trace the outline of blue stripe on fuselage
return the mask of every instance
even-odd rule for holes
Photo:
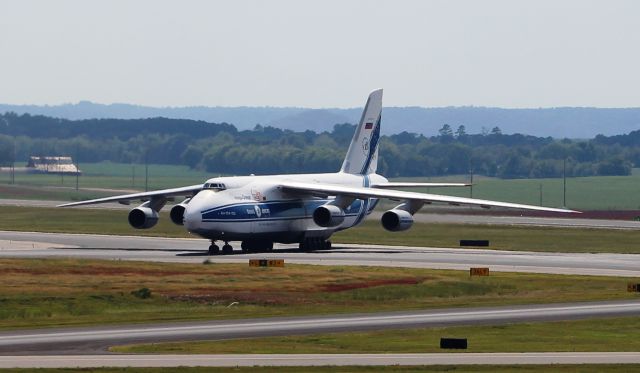
[[[229,221],[275,220],[285,220],[311,217],[316,208],[332,200],[326,199],[315,199],[313,200],[273,201],[269,202],[257,202],[253,203],[247,202],[226,205],[211,209],[206,210],[202,212],[202,222]],[[355,200],[352,204],[345,209],[345,216],[359,216],[362,212],[363,201],[359,200]],[[259,217],[257,209],[259,209]]]

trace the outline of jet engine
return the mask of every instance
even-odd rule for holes
[[[406,211],[397,209],[393,209],[385,212],[382,216],[381,221],[382,225],[386,230],[394,232],[399,231],[403,231],[409,229],[412,225],[414,221],[412,214]]]
[[[186,199],[186,200],[179,204],[174,206],[170,211],[170,218],[173,223],[177,225],[184,225],[184,213],[186,209],[186,206],[190,200],[190,198]]]
[[[132,210],[131,210],[128,216],[128,221],[130,225],[134,228],[139,229],[147,229],[151,228],[157,224],[159,217],[158,212],[147,206],[144,204]]]
[[[333,205],[322,205],[315,209],[313,213],[313,219],[315,223],[319,226],[324,227],[332,227],[340,225],[344,221],[345,215],[343,210],[337,206]]]

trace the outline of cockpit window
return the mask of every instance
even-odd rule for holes
[[[219,191],[227,189],[226,188],[225,184],[221,183],[205,183],[203,189],[207,189]]]

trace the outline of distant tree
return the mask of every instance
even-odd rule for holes
[[[439,136],[444,137],[451,137],[453,136],[453,132],[451,126],[448,124],[444,124],[440,130],[439,128]]]
[[[8,136],[0,136],[0,165],[8,165],[11,163],[13,156],[13,140]]]
[[[420,142],[420,139],[416,134],[407,132],[408,131],[403,131],[402,133],[396,134],[390,136],[393,142],[399,144],[399,145],[410,144],[414,145]]]
[[[502,133],[501,129],[498,126],[494,127],[491,131],[491,135],[502,135]]]
[[[331,137],[341,146],[348,146],[353,136],[355,130],[355,126],[351,124],[347,123],[341,124],[335,124],[331,133]],[[315,136],[315,133],[312,134]]]
[[[181,158],[185,164],[192,168],[196,168],[199,164],[204,154],[203,150],[193,145],[189,145],[186,149],[181,155]]]
[[[459,141],[463,139],[467,136],[466,129],[467,128],[463,125],[459,125],[455,133],[456,135],[456,137]]]
[[[442,128],[438,131],[439,133],[439,140],[443,143],[449,143],[453,141],[454,139],[453,132],[451,126],[447,124],[444,124]]]
[[[602,176],[627,175],[631,175],[631,165],[623,159],[617,157],[612,159],[606,160],[598,164],[597,170],[598,174]]]

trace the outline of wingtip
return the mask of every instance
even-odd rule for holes
[[[558,209],[559,212],[573,214],[582,214],[583,212],[577,210],[565,209]]]

